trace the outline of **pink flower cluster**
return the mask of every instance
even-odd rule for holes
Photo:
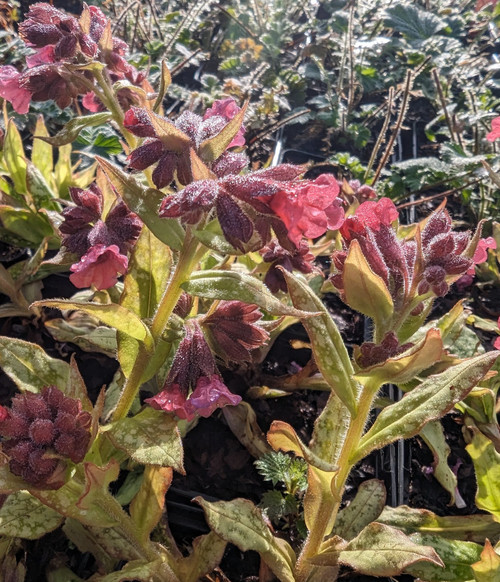
[[[486,250],[495,242],[490,239],[484,239],[480,241],[473,258],[469,258],[466,253],[471,240],[471,232],[453,232],[451,217],[445,209],[440,208],[430,216],[421,232],[418,245],[416,240],[400,240],[391,224],[398,219],[398,212],[391,200],[383,198],[376,202],[368,201],[360,205],[353,216],[347,218],[340,230],[344,243],[344,250],[334,252],[332,257],[336,272],[331,278],[333,284],[342,292],[344,288],[343,271],[351,240],[357,240],[364,255],[371,268],[385,283],[393,300],[395,311],[400,310],[407,300],[411,300],[414,293],[423,296],[430,293],[436,296],[443,296],[448,292],[450,284],[461,276],[474,271],[474,265],[485,261],[487,257]]]
[[[62,108],[67,107],[78,95],[85,95],[83,103],[89,110],[96,111],[101,107],[93,91],[89,91],[89,85],[93,85],[92,74],[88,71],[77,72],[71,65],[81,65],[95,61],[105,64],[107,72],[113,81],[124,79],[149,91],[150,87],[144,76],[124,59],[128,45],[119,39],[109,37],[110,22],[98,7],[86,7],[80,19],[71,16],[47,3],[37,3],[31,5],[25,21],[20,24],[19,29],[20,35],[28,47],[34,48],[36,52],[26,58],[28,69],[22,72],[9,65],[0,67],[0,96],[9,101],[18,113],[28,113],[30,101],[44,101],[52,99]],[[138,101],[132,90],[124,89],[118,92],[118,96],[123,105],[127,107]]]
[[[103,203],[102,193],[96,185],[92,184],[88,189],[70,188],[70,194],[75,206],[66,208],[63,212],[64,221],[60,227],[63,245],[71,252],[79,256],[80,261],[72,265],[70,280],[77,288],[85,288],[93,285],[100,290],[107,289],[116,284],[118,277],[126,272],[128,265],[127,253],[134,245],[141,231],[142,223],[138,217],[128,209],[122,201],[116,203],[104,219],[102,219]]]

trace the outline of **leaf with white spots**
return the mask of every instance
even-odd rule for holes
[[[414,542],[400,530],[379,523],[373,522],[363,529],[359,535],[347,544],[347,546],[338,553],[335,551],[332,557],[340,563],[351,567],[363,574],[374,576],[392,576],[400,574],[406,567],[417,562],[430,562],[436,571],[443,564],[435,550],[431,547]]]
[[[295,582],[293,571],[295,560],[295,554],[287,542],[274,536],[263,518],[262,513],[253,503],[244,499],[236,499],[228,502],[224,501],[211,503],[198,496],[195,501],[203,507],[208,524],[215,533],[228,542],[234,544],[243,552],[251,550],[258,552],[263,560],[281,582]]]
[[[107,433],[115,446],[124,451],[134,460],[145,465],[154,465],[174,468],[177,472],[184,473],[182,444],[176,421],[169,415],[161,411],[148,407],[134,417],[125,418],[118,421],[112,426],[111,430]]]
[[[491,368],[500,353],[495,351],[462,361],[440,374],[431,376],[396,403],[385,408],[380,414],[370,429],[362,438],[351,460],[353,463],[362,459],[371,451],[382,447],[398,439],[410,437],[416,435],[425,424],[441,417],[468,394],[470,390],[480,382],[487,372]]]
[[[419,544],[433,547],[444,564],[444,567],[438,567],[429,563],[421,563],[408,566],[404,571],[427,582],[465,582],[474,580],[474,575],[471,566],[480,559],[482,549],[481,545],[469,542],[455,540],[445,539],[437,535],[432,535],[412,534],[409,539]]]
[[[354,377],[354,371],[345,346],[337,326],[320,299],[306,283],[286,270],[282,269],[294,307],[307,312],[317,312],[316,316],[304,318],[302,322],[310,338],[315,361],[325,380],[352,414],[356,409],[356,398],[358,387]],[[319,435],[316,430],[316,439],[329,438],[327,434]],[[331,459],[325,459],[331,463]]]
[[[0,535],[23,538],[32,540],[37,539],[59,527],[63,521],[64,517],[49,507],[46,506],[26,491],[18,491],[8,496],[0,510]]]
[[[289,315],[303,318],[314,315],[284,304],[272,294],[262,281],[251,275],[239,272],[215,270],[207,270],[192,274],[190,280],[180,286],[190,294],[216,300],[237,300],[245,303],[257,305],[272,315]]]
[[[130,259],[127,273],[124,280],[124,290],[120,300],[121,305],[130,310],[143,319],[152,317],[164,291],[170,270],[171,260],[171,250],[156,237],[152,233],[147,227],[143,227]]]
[[[0,337],[0,366],[3,370],[16,384],[21,391],[28,391],[38,393],[45,386],[54,385],[65,393],[70,372],[70,366],[62,360],[49,357],[40,346],[19,339],[7,337]]]

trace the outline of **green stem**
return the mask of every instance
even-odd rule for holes
[[[124,113],[114,92],[107,74],[100,70],[95,71],[93,71],[95,78],[102,91],[102,95],[100,97],[104,105],[108,108],[112,115],[114,120],[119,126],[121,132],[126,140],[129,147],[133,150],[137,145],[137,138],[124,127]]]
[[[151,327],[151,333],[155,341],[159,339],[162,334],[182,292],[181,284],[188,280],[192,272],[203,255],[206,249],[199,242],[188,230],[174,273],[168,283],[153,320]],[[113,422],[126,417],[140,388],[142,377],[151,355],[142,344],[139,349],[135,363],[126,382],[112,417]]]
[[[362,389],[358,404],[358,413],[351,421],[338,462],[339,470],[333,479],[331,490],[333,497],[325,494],[325,500],[330,499],[323,505],[314,522],[314,527],[310,532],[297,561],[296,572],[297,582],[306,582],[316,567],[308,562],[310,558],[318,554],[325,537],[330,534],[331,524],[335,523],[342,499],[347,479],[354,464],[350,460],[358,445],[363,433],[372,405],[376,390],[369,384]]]

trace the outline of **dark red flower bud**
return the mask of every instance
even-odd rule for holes
[[[53,439],[54,435],[54,425],[52,421],[48,419],[37,419],[32,422],[29,431],[29,435],[32,441],[37,445],[45,445],[51,443]]]
[[[125,113],[124,120],[124,124],[125,128],[138,137],[155,137],[156,134],[149,116],[145,110],[141,108],[133,107]]]
[[[247,362],[252,361],[251,351],[263,345],[269,338],[268,332],[257,324],[263,316],[256,305],[247,304],[237,301],[221,301],[213,312],[203,319],[203,328],[208,331],[208,336],[215,351],[224,361]]]
[[[65,396],[60,390],[52,386],[44,388],[40,394],[29,393],[16,395],[6,418],[0,421],[0,433],[5,439],[2,443],[3,453],[9,457],[9,466],[12,473],[22,477],[26,482],[39,488],[52,489],[61,487],[64,483],[63,473],[66,467],[68,458],[76,463],[82,461],[88,448],[91,436],[90,432],[91,416],[89,412],[81,410],[81,402]]]
[[[400,345],[398,339],[394,332],[389,332],[384,337],[380,344],[376,344],[372,342],[366,342],[361,345],[356,356],[356,363],[362,368],[370,367],[384,362],[388,359],[396,356],[410,348],[414,344],[408,343]]]

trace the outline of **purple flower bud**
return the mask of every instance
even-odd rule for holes
[[[67,397],[57,388],[52,386],[44,388],[40,394],[18,394],[13,398],[11,408],[7,409],[7,416],[0,421],[0,433],[5,439],[2,443],[3,453],[9,457],[9,467],[12,473],[23,478],[29,484],[42,489],[55,489],[64,485],[64,473],[68,459],[76,463],[83,460],[90,442],[91,415],[86,411],[81,411],[81,403],[77,400]]]

